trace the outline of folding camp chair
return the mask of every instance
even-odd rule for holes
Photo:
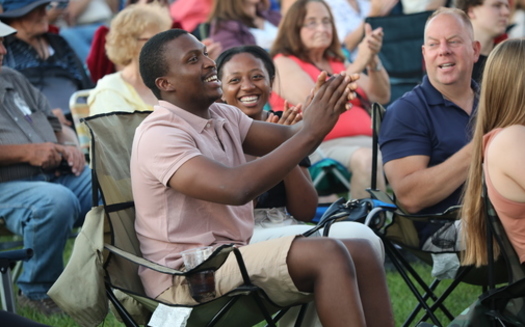
[[[472,304],[450,323],[448,327],[495,327],[518,326],[525,326],[525,269],[508,238],[503,226],[487,194],[485,182],[483,185],[483,211],[485,215],[485,220],[487,228],[487,251],[489,279],[489,288]],[[505,264],[507,269],[507,283],[496,288],[496,280],[494,276],[496,272],[495,259],[493,255],[493,250],[496,243],[499,247],[500,251],[500,257]],[[425,323],[421,323],[417,327],[433,327],[434,325]]]
[[[487,228],[487,247],[489,278],[489,288],[466,310],[449,325],[451,327],[460,325],[466,327],[495,327],[518,326],[525,326],[525,268],[521,263],[488,196],[485,183],[483,183],[483,202],[485,217]],[[497,268],[495,264],[495,259],[493,255],[493,250],[496,243],[499,247],[500,251],[500,257],[506,266],[507,276],[507,284],[496,288],[497,280],[495,276]]]
[[[0,271],[2,278],[2,282],[0,286],[0,292],[1,308],[6,311],[16,313],[14,288],[13,286],[22,269],[22,261],[27,260],[32,256],[32,249],[21,249],[23,246],[23,240],[21,236],[13,234],[7,229],[4,217],[0,217],[0,252]]]
[[[434,313],[440,309],[449,320],[455,319],[453,315],[446,307],[443,302],[461,282],[480,286],[484,288],[488,287],[488,271],[487,267],[474,268],[470,266],[459,268],[451,284],[439,295],[434,292],[442,280],[436,278],[428,285],[414,269],[411,264],[404,256],[400,249],[406,250],[414,255],[426,264],[433,266],[438,255],[447,254],[459,255],[459,250],[454,243],[447,247],[430,251],[422,251],[418,234],[414,223],[420,222],[437,225],[436,229],[448,226],[452,229],[458,217],[460,206],[452,206],[442,213],[427,215],[416,215],[408,214],[398,207],[395,211],[388,213],[381,226],[376,225],[370,226],[383,241],[387,255],[419,303],[407,318],[403,326],[410,326],[422,309],[426,312],[418,321],[423,321],[429,319],[437,326],[443,326]],[[375,102],[372,106],[373,133],[374,148],[372,174],[372,188],[368,190],[373,198],[392,205],[396,204],[394,199],[387,193],[375,189],[376,182],[373,178],[376,174],[378,161],[377,144],[381,121],[386,109]],[[494,268],[497,283],[506,281],[505,269],[499,261]]]
[[[525,268],[521,263],[519,258],[513,247],[495,210],[488,196],[485,183],[483,183],[484,209],[487,226],[487,241],[489,276],[489,290],[479,297],[479,304],[484,307],[483,311],[488,321],[492,322],[491,326],[525,326]],[[494,275],[495,265],[493,254],[494,241],[497,243],[500,249],[500,256],[506,264],[507,272],[507,284],[497,288],[495,287],[497,280]],[[475,323],[476,327],[481,324]]]
[[[317,148],[314,154],[321,159],[312,163],[308,169],[312,178],[313,184],[319,196],[324,196],[334,194],[342,193],[350,191],[350,181],[351,174],[342,163],[325,156],[321,149]]]
[[[272,303],[261,289],[251,284],[239,251],[232,246],[220,246],[204,263],[189,271],[185,272],[158,265],[142,258],[134,227],[135,212],[131,187],[129,164],[133,137],[136,128],[150,112],[125,113],[118,112],[89,117],[84,120],[91,133],[91,151],[92,155],[94,203],[98,203],[98,189],[102,197],[104,205],[92,209],[86,220],[73,250],[72,259],[80,260],[80,271],[75,272],[71,260],[49,294],[62,309],[84,326],[98,325],[107,313],[108,298],[115,310],[126,326],[136,326],[147,323],[153,311],[159,307],[173,311],[179,308],[192,308],[191,313],[186,326],[251,326],[265,320],[272,327],[287,310]],[[162,303],[145,295],[138,273],[139,265],[164,273],[175,275],[186,275],[200,270],[217,269],[232,250],[235,255],[243,278],[244,284],[225,295],[206,303],[191,307]],[[87,287],[79,279],[85,277],[86,269],[92,273],[85,278],[94,278],[97,286],[95,294],[86,294]],[[82,291],[84,298],[89,297],[96,303],[82,304],[71,308],[68,302],[80,301],[74,294]],[[95,264],[88,266],[83,264],[91,259]],[[87,255],[87,259],[78,259],[81,254]],[[89,230],[95,230],[91,236]],[[83,284],[81,288],[75,284]]]
[[[87,103],[87,99],[90,93],[91,89],[77,91],[72,94],[69,101],[70,110],[72,115],[73,121],[81,149],[85,156],[87,161],[89,162],[89,132],[85,124],[81,124],[81,119],[85,118],[89,116],[89,107]]]
[[[16,308],[14,291],[13,286],[12,269],[22,261],[26,261],[31,258],[33,254],[33,250],[29,248],[25,249],[20,249],[0,252],[0,271],[1,277],[0,294],[0,298],[3,310],[14,313],[16,313]]]
[[[420,83],[424,75],[423,60],[421,49],[424,39],[424,26],[428,17],[431,15],[432,11],[423,12],[405,15],[396,15],[381,17],[368,17],[364,20],[371,25],[372,29],[379,27],[383,27],[384,34],[382,47],[379,56],[382,63],[389,75],[391,87],[391,103]]]

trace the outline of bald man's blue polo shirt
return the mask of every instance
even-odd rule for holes
[[[472,112],[470,116],[462,109],[452,102],[444,98],[442,94],[432,86],[427,76],[424,76],[422,83],[390,105],[387,110],[382,124],[379,139],[380,147],[384,163],[409,156],[423,155],[429,157],[429,168],[443,162],[463,147],[471,140],[474,124],[472,118],[475,114],[478,102],[478,86],[473,80],[471,86],[476,95]],[[432,206],[422,210],[417,214],[442,213],[446,208],[459,203],[462,187],[459,187],[444,200]],[[434,232],[426,231],[423,226],[416,226],[420,234],[420,240],[425,239]]]

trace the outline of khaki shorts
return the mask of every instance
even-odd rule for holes
[[[252,283],[264,290],[270,299],[279,306],[286,306],[300,302],[307,302],[313,299],[312,294],[299,291],[294,284],[289,274],[286,261],[289,249],[296,236],[288,236],[239,247]],[[225,263],[215,273],[216,294],[217,298],[239,286],[243,283],[235,255],[231,252]],[[189,287],[184,276],[173,276],[173,285],[158,296],[157,299],[163,302],[186,305],[194,305],[198,303],[190,296]]]
[[[371,136],[354,136],[352,137],[345,137],[333,139],[327,141],[323,141],[318,148],[325,157],[333,159],[339,162],[348,168],[350,160],[354,153],[361,148],[372,148],[373,144]],[[323,158],[316,150],[310,157],[312,165]]]

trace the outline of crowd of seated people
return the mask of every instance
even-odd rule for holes
[[[365,190],[370,184],[372,157],[372,141],[371,118],[366,108],[372,102],[387,103],[390,99],[390,86],[387,72],[382,67],[377,55],[381,48],[383,32],[381,28],[372,31],[369,25],[365,25],[365,36],[359,47],[359,54],[354,62],[347,64],[341,48],[330,10],[325,1],[311,0],[298,0],[289,9],[280,26],[278,35],[271,50],[279,75],[275,81],[274,92],[270,101],[273,110],[282,110],[285,99],[292,104],[300,103],[307,97],[321,71],[325,71],[329,74],[337,74],[344,71],[350,74],[366,71],[357,82],[358,87],[358,97],[352,101],[352,108],[340,116],[337,124],[320,146],[325,155],[342,163],[353,175],[350,182],[351,198],[363,198],[369,196]],[[378,171],[379,188],[384,189],[384,180],[381,171]]]
[[[291,236],[247,244],[253,233],[253,199],[279,182],[313,149],[334,124],[356,86],[351,82],[359,77],[340,74],[329,80],[320,80],[312,100],[306,106],[301,128],[297,124],[289,126],[252,120],[235,107],[215,102],[222,97],[221,85],[216,78],[214,62],[207,56],[205,46],[194,37],[182,30],[170,30],[156,35],[144,45],[140,57],[141,74],[145,82],[162,101],[136,130],[131,156],[131,177],[136,209],[136,231],[144,258],[178,267],[182,264],[178,252],[201,245],[238,244],[253,283],[263,289],[274,303],[281,305],[307,300],[304,295],[313,296],[323,326],[374,325],[393,326],[393,321],[382,267],[378,268],[378,259],[367,241],[355,239],[308,238]],[[153,271],[141,270],[139,274],[147,294],[165,302],[177,304],[194,304],[182,277],[164,277]],[[232,255],[215,273],[217,296],[225,294],[242,282]],[[311,250],[337,243],[338,251]],[[246,162],[245,154],[260,156],[257,160]],[[333,296],[339,299],[337,304],[325,305]],[[174,221],[167,230],[155,227]],[[350,273],[348,264],[355,268],[355,273]],[[323,266],[328,259],[331,267]],[[381,314],[377,313],[378,306],[382,307]]]
[[[20,72],[38,89],[44,94],[57,115],[65,115],[67,119],[63,121],[71,125],[71,118],[69,106],[69,97],[76,91],[93,87],[91,81],[87,75],[82,63],[66,40],[58,34],[48,32],[49,24],[46,9],[48,1],[30,0],[17,1],[11,0],[4,0],[3,5],[3,12],[0,16],[1,20],[17,30],[16,34],[6,37],[5,42],[7,53],[3,59],[3,65],[14,69]]]
[[[382,66],[378,56],[385,31],[381,28],[373,30],[363,21],[368,16],[386,16],[395,8],[406,7],[406,13],[451,5],[451,1],[429,0],[410,7],[410,1],[386,0],[282,0],[280,13],[269,0],[135,1],[103,1],[113,13],[110,24],[107,17],[73,28],[74,23],[59,26],[60,34],[50,32],[49,20],[63,15],[68,11],[52,1],[31,0],[3,0],[0,20],[17,29],[17,34],[7,35],[4,41],[7,52],[3,57],[3,65],[19,71],[46,96],[55,115],[66,125],[70,125],[69,97],[76,90],[94,88],[88,100],[91,115],[116,111],[153,110],[159,99],[144,83],[139,70],[139,54],[144,44],[152,37],[171,28],[181,28],[198,34],[199,24],[209,23],[209,39],[202,41],[207,47],[208,56],[217,60],[218,77],[222,83],[222,102],[238,107],[252,119],[285,125],[293,125],[302,120],[304,105],[320,80],[341,74],[358,74],[356,97],[348,101],[352,108],[341,115],[319,147],[323,154],[343,163],[352,174],[350,198],[368,198],[372,160],[371,120],[368,110],[372,102],[387,103],[391,100],[388,73]],[[393,156],[388,144],[397,135],[388,135],[395,127],[392,123],[399,106],[412,98],[405,98],[390,107],[391,112],[386,119],[387,128],[383,131],[381,149],[386,151],[385,172],[401,204],[411,213],[439,211],[450,204],[460,203],[459,198],[466,176],[466,164],[457,162],[494,153],[495,145],[481,151],[480,137],[495,128],[490,144],[498,144],[510,132],[519,140],[521,123],[517,117],[512,124],[503,122],[475,132],[473,148],[469,134],[462,135],[460,144],[448,145],[442,163],[433,163],[431,155],[422,152]],[[445,97],[443,106],[451,105],[462,111],[461,129],[467,125],[476,111],[478,86],[467,77],[473,63],[472,78],[479,82],[487,59],[494,50],[494,59],[489,59],[485,78],[495,79],[498,58],[513,55],[511,43],[518,48],[517,41],[495,48],[510,22],[511,8],[522,1],[496,0],[469,1],[458,0],[455,5],[465,12],[473,27],[473,48],[464,53],[458,85],[468,91],[468,97],[458,98],[446,92],[453,87],[440,88],[441,82],[426,40],[423,50],[428,76],[422,83],[421,88],[431,88]],[[256,222],[251,243],[304,232],[311,227],[306,224],[312,217],[318,202],[316,192],[306,168],[320,157],[314,153],[291,170],[276,187],[258,196],[253,202]],[[413,186],[415,175],[426,172],[450,165],[455,166],[456,182],[447,184],[443,176],[434,185],[441,190],[432,195]],[[371,230],[360,224],[341,223],[329,233],[332,238],[368,238],[377,257],[382,258],[382,245]],[[446,32],[445,26],[467,26],[456,12],[436,15],[425,36],[433,37],[437,30],[442,34]],[[471,206],[478,194],[470,190],[480,184],[474,177],[481,174],[480,166],[472,164],[467,190],[467,216],[474,220],[479,209]],[[91,47],[91,52],[98,51],[96,58],[105,57],[103,66],[98,61],[90,77],[84,62],[90,62],[91,55],[85,55],[75,41]],[[491,171],[493,194],[503,195],[503,202],[521,203],[522,199],[502,192],[498,185],[496,169]],[[85,26],[90,36],[94,27],[99,28],[98,42],[78,37]],[[482,87],[479,112],[483,112],[491,102],[488,92]],[[421,226],[422,248],[435,230],[426,230]],[[479,253],[471,252],[466,263],[482,263]],[[378,172],[378,189],[386,189],[381,166]],[[69,18],[82,22],[81,9]],[[498,213],[508,219],[509,214],[496,206]],[[474,233],[477,227],[472,225],[463,233]],[[74,41],[60,35],[75,34]],[[246,155],[248,162],[258,157]],[[423,157],[423,161],[406,161]],[[83,220],[79,218],[73,223],[77,225]],[[76,5],[89,2],[78,0]]]

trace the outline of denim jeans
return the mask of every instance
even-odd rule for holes
[[[24,248],[32,248],[34,252],[33,257],[23,264],[23,272],[16,282],[24,295],[31,299],[42,299],[47,297],[47,292],[63,270],[63,250],[73,227],[81,226],[85,216],[92,206],[91,189],[91,173],[89,168],[85,167],[82,174],[77,177],[71,174],[56,177],[52,174],[41,174],[25,180],[19,180],[0,183],[0,216],[5,219],[7,228],[14,233],[23,236]]]

